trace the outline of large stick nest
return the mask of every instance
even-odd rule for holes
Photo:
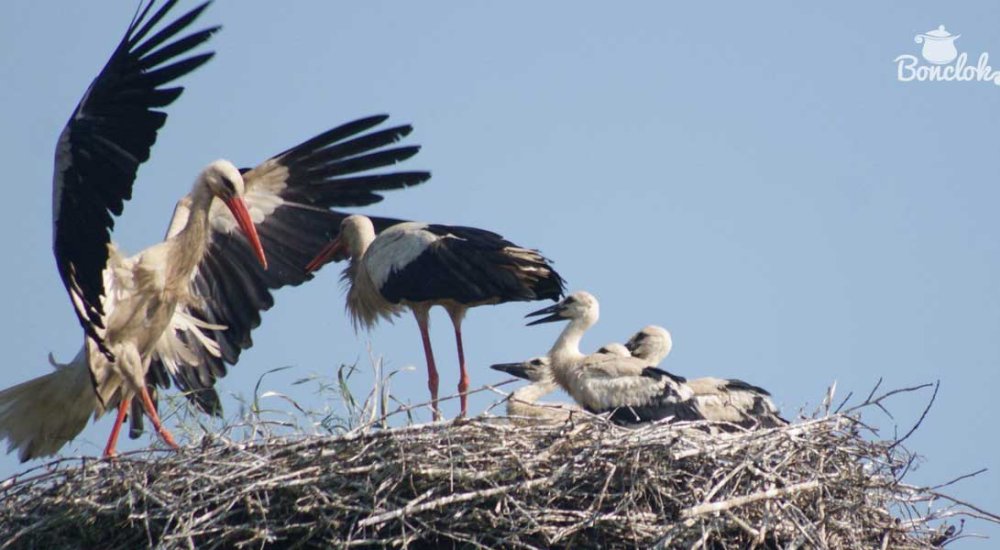
[[[114,460],[83,458],[58,460],[0,483],[0,547],[67,548],[217,548],[389,546],[419,548],[463,547],[584,548],[937,548],[957,536],[956,528],[940,521],[955,516],[997,517],[939,494],[936,489],[912,487],[902,480],[915,457],[899,443],[874,438],[854,411],[830,413],[780,429],[726,432],[708,423],[658,424],[627,430],[585,413],[561,425],[519,425],[491,417],[383,429],[368,426],[333,436],[256,437],[235,442],[217,436],[180,452],[154,450],[124,455]]]

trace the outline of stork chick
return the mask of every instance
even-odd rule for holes
[[[654,368],[646,361],[635,358],[603,353],[585,355],[578,350],[582,336],[599,319],[599,304],[594,295],[579,290],[555,305],[530,313],[528,317],[548,315],[529,323],[529,325],[560,321],[570,321],[548,353],[555,380],[574,400],[588,411],[596,413],[611,412],[612,420],[626,425],[671,417],[678,420],[693,420],[702,418],[689,400],[693,392],[684,384],[684,379]]]
[[[580,412],[579,408],[573,405],[545,403],[538,403],[539,399],[559,388],[552,374],[551,363],[547,356],[540,356],[522,362],[495,364],[490,368],[533,382],[514,390],[507,399],[507,415],[516,418],[527,418],[535,421],[558,423],[569,419],[573,412]]]
[[[692,398],[698,411],[704,418],[709,420],[729,422],[746,428],[759,427],[769,428],[787,425],[788,421],[781,417],[768,392],[762,388],[737,379],[725,379],[710,377],[687,379],[686,384],[694,394]],[[632,336],[625,345],[633,357],[658,365],[672,350],[672,336],[666,329],[655,325],[649,325]]]

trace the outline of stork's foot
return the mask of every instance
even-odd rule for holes
[[[160,437],[167,445],[176,450],[180,450],[180,446],[176,442],[170,432],[161,426],[161,430],[157,432]]]
[[[163,425],[157,413],[153,402],[145,386],[143,386],[140,392],[140,397],[146,414],[150,419],[156,431],[162,440],[169,446],[174,449],[180,449],[179,445],[177,444],[172,435]]]

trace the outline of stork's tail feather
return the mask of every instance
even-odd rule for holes
[[[8,441],[7,453],[17,449],[21,462],[35,458],[54,454],[82,431],[91,415],[95,414],[101,407],[93,388],[84,352],[82,350],[70,364],[62,365],[53,363],[56,368],[53,372],[0,391],[0,438]]]
[[[535,250],[527,250],[527,254],[523,254],[520,259],[523,263],[527,259],[527,265],[522,264],[522,268],[524,281],[534,296],[535,300],[543,300],[547,299],[557,301],[561,299],[565,293],[565,281],[562,277],[552,266],[550,261]]]

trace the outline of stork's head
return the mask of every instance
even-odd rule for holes
[[[237,168],[229,161],[220,159],[213,162],[206,167],[202,173],[202,179],[214,196],[225,202],[237,197],[242,198],[245,193],[245,185],[242,176]]]
[[[594,324],[599,316],[599,305],[597,299],[587,291],[577,291],[555,305],[529,313],[526,317],[549,315],[528,323],[529,326],[544,323],[571,320],[584,320]]]
[[[629,350],[625,345],[615,342],[604,345],[595,352],[599,354],[626,357],[632,355]]]
[[[243,178],[239,171],[231,162],[224,160],[217,160],[208,165],[202,172],[196,185],[203,185],[215,197],[221,200],[229,209],[241,230],[246,236],[258,259],[266,270],[267,262],[260,240],[244,199],[245,191],[245,186]]]
[[[630,352],[632,356],[645,360],[653,364],[659,364],[670,352],[672,348],[672,338],[670,333],[664,328],[654,325],[649,325],[638,332],[629,339],[625,346]]]
[[[369,246],[375,239],[375,231],[373,223],[368,217],[360,215],[351,215],[342,220],[339,233],[336,238],[323,248],[305,268],[307,272],[315,271],[331,260],[342,259],[344,254],[356,260],[363,256]]]
[[[506,363],[490,365],[492,369],[507,373],[519,378],[526,379],[533,382],[549,382],[553,380],[551,368],[551,360],[546,356],[540,356],[522,362],[514,363]]]
[[[337,240],[341,240],[350,256],[356,258],[362,256],[368,247],[375,238],[375,231],[373,223],[368,217],[361,215],[351,215],[344,219],[341,224],[340,234]]]

